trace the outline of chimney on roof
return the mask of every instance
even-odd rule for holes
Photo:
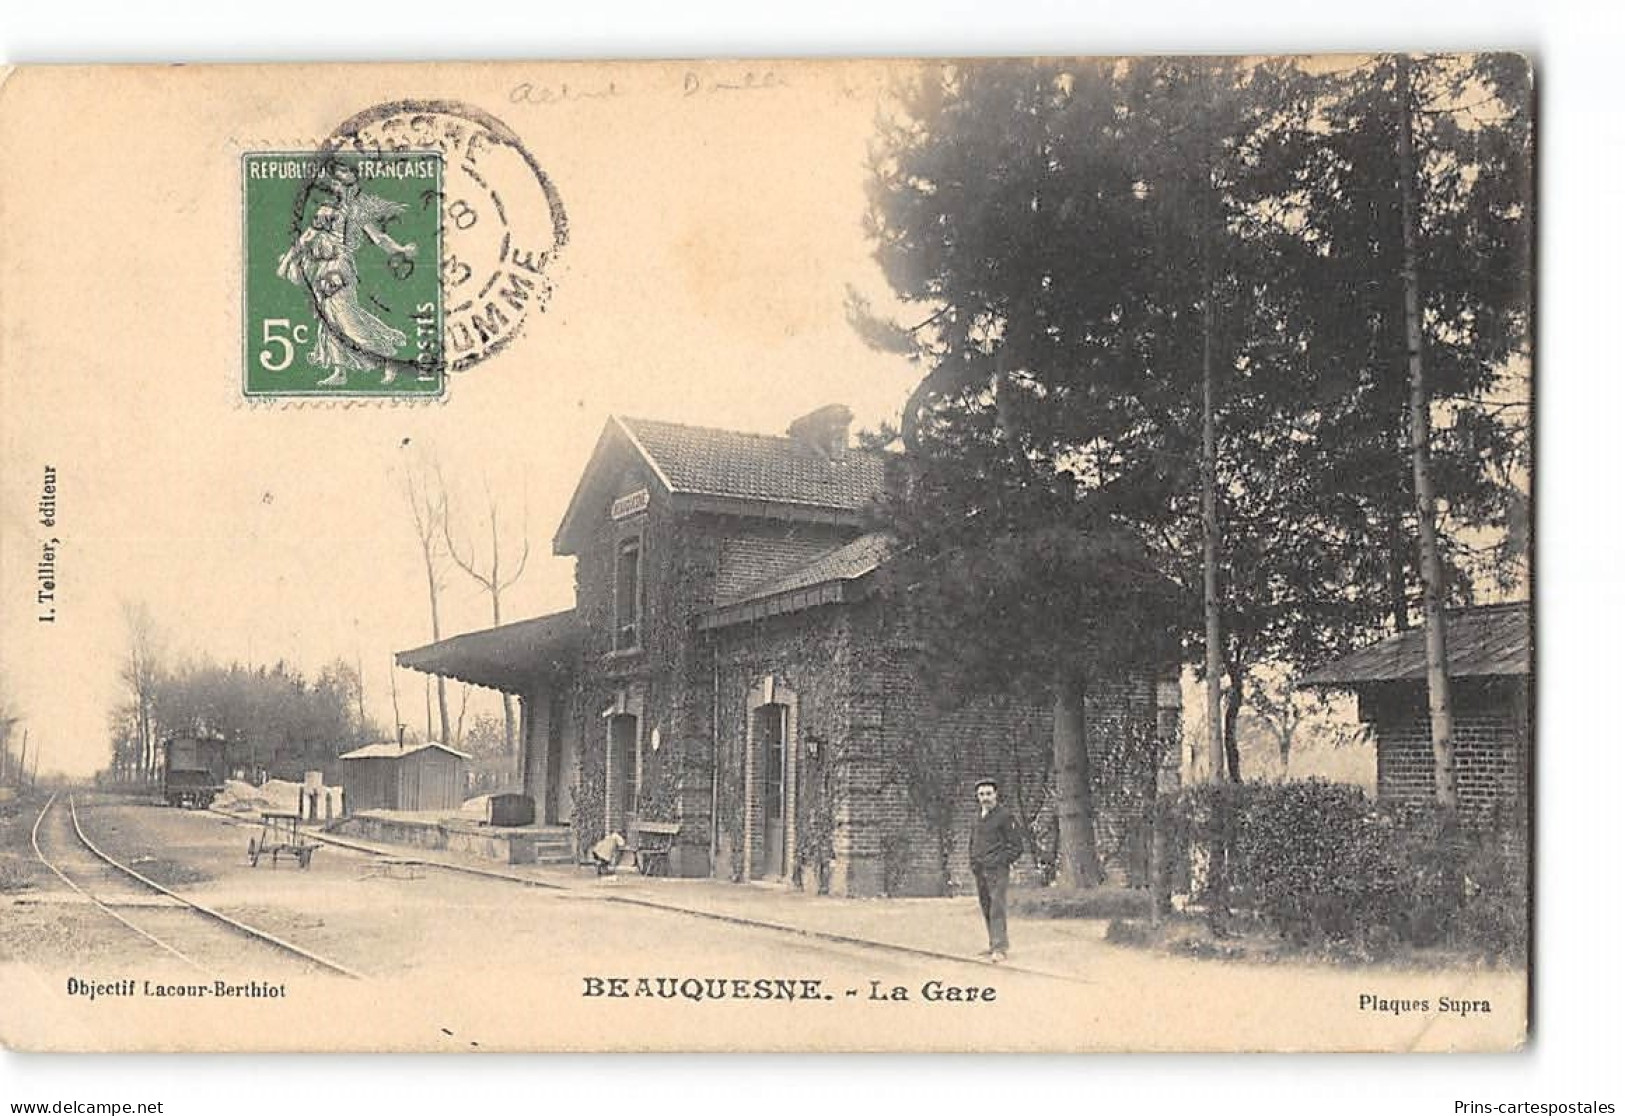
[[[795,441],[828,460],[839,461],[845,457],[853,414],[844,404],[829,404],[793,421],[788,428],[788,434]]]

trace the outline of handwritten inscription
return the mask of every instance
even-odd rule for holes
[[[623,91],[614,80],[600,86],[581,86],[563,82],[557,84],[522,82],[512,88],[507,96],[511,104],[549,105],[575,101],[611,99],[620,96]]]
[[[610,80],[602,83],[540,82],[528,81],[517,83],[508,90],[507,97],[510,104],[543,106],[560,105],[573,102],[604,101],[651,90],[638,90],[621,81]],[[687,70],[683,75],[680,91],[681,98],[786,88],[791,84],[785,76],[771,69],[752,69],[718,75]],[[846,86],[839,91],[842,97],[872,96],[880,89],[877,83],[874,87]]]
[[[759,71],[747,70],[740,74],[732,75],[726,80],[710,78],[693,71],[685,73],[683,83],[683,96],[688,97],[700,94],[753,91],[785,87],[788,83],[773,70]]]

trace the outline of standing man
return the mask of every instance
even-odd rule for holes
[[[983,779],[975,786],[980,815],[972,828],[970,846],[970,863],[976,879],[980,904],[989,937],[989,949],[982,954],[995,963],[1005,961],[1009,947],[1006,917],[1006,902],[1010,868],[1024,852],[1020,828],[1009,810],[998,802],[998,784],[992,779]]]

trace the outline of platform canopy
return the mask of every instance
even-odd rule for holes
[[[552,678],[572,673],[583,637],[574,609],[459,635],[429,645],[396,653],[397,664],[424,673],[439,675],[521,696]]]

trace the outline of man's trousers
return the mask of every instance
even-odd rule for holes
[[[1009,868],[1005,866],[974,869],[981,909],[988,930],[990,950],[1006,953],[1009,947],[1006,916],[1006,905],[1009,877]]]

